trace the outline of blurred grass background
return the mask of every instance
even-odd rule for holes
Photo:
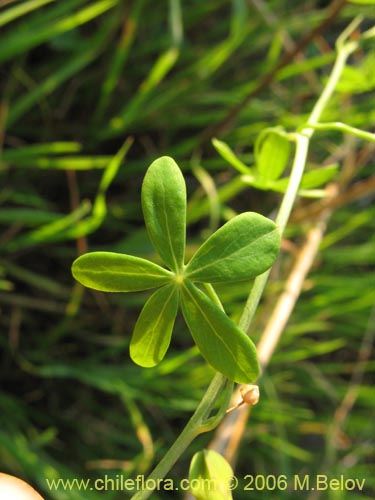
[[[139,189],[149,162],[164,154],[173,156],[186,173],[189,201],[189,253],[232,213],[253,210],[272,217],[280,201],[280,194],[253,190],[243,183],[240,175],[220,158],[208,139],[214,134],[225,140],[245,163],[252,165],[254,138],[266,126],[282,125],[291,131],[303,123],[316,100],[335,57],[333,47],[336,38],[358,12],[364,16],[363,28],[371,27],[375,14],[370,6],[342,2],[333,19],[266,83],[266,77],[309,31],[321,25],[329,14],[329,2],[313,0],[302,2],[247,0],[166,1],[76,0],[4,0],[0,2],[0,143],[2,149],[0,169],[0,469],[28,480],[49,499],[96,499],[104,495],[93,491],[47,491],[45,478],[95,477],[145,474],[172,442],[193,411],[213,373],[198,354],[182,322],[178,320],[171,350],[162,365],[146,370],[133,365],[128,356],[129,335],[147,294],[103,294],[81,289],[71,278],[70,265],[77,255],[90,249],[112,250],[155,258],[143,226]],[[331,132],[316,132],[311,146],[309,167],[339,162],[342,194],[334,210],[316,262],[282,340],[263,379],[261,404],[253,411],[239,456],[238,474],[318,474],[366,479],[365,491],[295,492],[295,498],[354,499],[372,498],[374,487],[374,407],[372,345],[374,330],[374,277],[373,148],[363,141]],[[355,53],[323,118],[370,130],[375,118],[374,78],[375,49],[369,45]],[[258,313],[253,334],[257,340],[287,276],[294,256],[319,207],[319,202],[300,199],[287,232],[287,241]],[[237,319],[251,285],[237,284],[218,290],[229,313]],[[192,453],[209,442],[209,435],[200,437],[167,477],[185,478]],[[253,96],[231,122],[225,118],[252,92]],[[259,491],[237,491],[235,499],[259,498]],[[262,492],[262,498],[290,498],[290,492]],[[123,492],[106,492],[105,498],[114,500],[131,496]],[[166,492],[157,492],[152,498],[183,497]]]

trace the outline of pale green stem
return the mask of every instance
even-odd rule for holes
[[[296,149],[288,187],[283,199],[277,216],[275,221],[278,226],[281,235],[283,234],[295,201],[298,191],[299,186],[305,167],[308,151],[309,143],[323,111],[331,98],[347,60],[350,54],[357,48],[358,44],[353,42],[345,44],[342,39],[337,42],[337,57],[326,85],[322,92],[311,113],[306,126],[301,130],[295,133],[294,137],[296,144]],[[269,270],[256,278],[240,319],[239,325],[244,331],[248,331],[266,284],[270,271]],[[348,28],[354,29],[358,25],[358,20],[354,20]],[[344,30],[347,37],[352,32],[348,30]]]
[[[354,42],[345,44],[343,35],[337,42],[337,58],[327,83],[310,116],[307,126],[293,135],[296,145],[296,150],[288,186],[280,207],[276,220],[281,234],[283,234],[296,198],[301,178],[305,167],[310,139],[314,132],[314,127],[318,122],[323,111],[330,99],[349,55],[354,51],[358,44]],[[226,380],[221,374],[217,373],[213,379],[195,412],[177,439],[148,477],[155,481],[164,477],[189,445],[198,435],[215,427],[223,416],[233,385]],[[239,327],[245,331],[248,330],[266,283],[270,270],[256,278],[239,323]],[[151,496],[153,489],[137,492],[130,500],[145,500]],[[224,391],[224,399],[215,417],[209,417],[218,398]],[[344,32],[346,39],[359,23],[356,19]],[[215,294],[214,289],[208,285],[207,290],[210,295]]]
[[[368,141],[375,142],[375,134],[356,128],[340,122],[328,122],[324,123],[320,123],[313,125],[308,125],[315,130],[326,130],[330,131],[333,130],[338,131],[352,135]]]
[[[300,181],[304,171],[308,149],[309,139],[306,135],[302,135],[306,128],[300,134],[296,134],[296,150],[293,165],[287,190],[284,196],[275,222],[279,228],[280,234],[283,234],[298,192]],[[256,277],[251,291],[239,322],[239,326],[243,331],[248,331],[261,297],[269,275],[270,269],[264,273]]]
[[[158,480],[162,480],[179,458],[184,451],[197,436],[216,427],[223,417],[226,409],[228,405],[233,388],[233,384],[220,374],[216,373],[211,383],[197,408],[183,430],[175,441],[155,468],[147,478],[153,487],[149,489],[141,490],[134,495],[131,500],[145,500],[149,498],[153,492]],[[224,397],[220,409],[214,417],[210,417],[213,405],[224,392]]]

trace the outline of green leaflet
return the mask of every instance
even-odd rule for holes
[[[185,280],[182,286],[182,311],[186,322],[195,342],[206,361],[230,380],[240,383],[250,383],[257,379],[260,373],[256,349],[249,337],[241,330],[235,324],[224,312],[217,308],[207,296],[189,281]]]
[[[233,478],[233,470],[229,464],[222,455],[213,450],[203,450],[198,452],[193,456],[189,470],[190,491],[197,500],[232,500],[231,485]]]
[[[179,293],[178,288],[172,284],[163,287],[155,292],[148,300],[144,306],[136,324],[130,344],[130,355],[133,361],[139,365],[145,367],[151,367],[157,365],[164,357],[170,343],[173,328],[178,309],[179,297]]]
[[[238,281],[252,278],[266,271],[274,262],[280,248],[280,237],[275,224],[270,220],[259,214],[249,212],[245,212],[233,218],[213,234],[198,250],[187,265],[185,273],[187,277],[193,281],[208,282],[212,283]]]
[[[184,179],[181,171],[173,159],[168,157],[161,157],[152,163],[145,176],[142,188],[142,206],[147,230],[153,245],[162,258],[166,265],[176,272],[182,270],[184,264],[186,221],[186,188]]]
[[[333,178],[337,174],[339,166],[338,164],[333,164],[307,172],[303,175],[300,186],[300,189],[311,189],[325,184]]]
[[[161,286],[169,282],[173,279],[173,273],[147,260],[129,255],[109,252],[91,252],[81,256],[74,261],[72,267],[72,273],[75,279],[87,287],[102,291],[111,292],[123,292],[138,291]]]
[[[248,175],[252,173],[250,168],[241,161],[236,155],[233,151],[226,143],[215,138],[213,138],[212,143],[216,150],[221,156],[224,159],[241,173]]]
[[[319,168],[315,169],[308,172],[303,175],[300,186],[300,189],[312,189],[324,185],[336,175],[338,170],[338,164],[334,164]],[[277,190],[285,191],[287,187],[289,182],[289,178],[283,178],[276,181],[272,184],[272,187]]]
[[[256,165],[261,179],[267,181],[272,181],[278,179],[285,169],[288,162],[290,150],[290,144],[285,133],[282,129],[276,128],[265,129],[258,137],[255,144],[255,155]]]

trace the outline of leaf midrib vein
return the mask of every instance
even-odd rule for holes
[[[179,267],[178,262],[177,262],[174,250],[172,243],[171,235],[169,226],[167,214],[166,199],[164,185],[163,188],[163,213],[164,217],[168,240],[168,242],[170,249],[175,268],[175,271],[178,271]]]
[[[242,374],[246,375],[246,374],[238,364],[236,358],[233,353],[224,340],[221,336],[217,334],[215,329],[211,324],[211,323],[195,298],[190,291],[185,285],[184,288],[198,309],[206,320],[214,334],[225,347],[229,352],[234,361],[234,362],[240,370]]]
[[[148,277],[165,278],[170,278],[169,274],[162,275],[162,274],[143,273],[118,271],[110,271],[104,270],[106,271],[94,270],[90,269],[88,273],[88,274],[92,274],[96,275],[100,274],[115,275],[136,276],[144,278]]]
[[[164,311],[165,311],[170,302],[175,291],[175,288],[172,286],[171,291],[162,308],[160,311],[158,318],[155,325],[154,326],[151,330],[152,334],[156,330],[162,320]],[[146,347],[146,351],[147,355],[150,352],[151,344],[153,342],[149,342],[151,343]],[[160,346],[163,344],[159,343],[159,352],[160,350]],[[167,286],[171,286],[172,285],[167,285]]]

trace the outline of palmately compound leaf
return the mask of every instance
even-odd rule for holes
[[[232,500],[231,485],[233,478],[233,470],[229,464],[222,455],[213,450],[203,450],[198,452],[193,456],[189,470],[189,477],[190,491],[197,500]]]
[[[280,247],[280,236],[276,226],[273,221],[257,213],[245,212],[235,217],[221,227],[199,248],[186,267],[185,274],[190,280],[194,281],[214,283],[235,281],[239,281],[252,278],[264,272],[272,265],[276,258]]]
[[[169,271],[147,260],[130,255],[107,252],[90,252],[79,257],[73,262],[72,269],[72,273],[75,279],[85,286],[96,290],[108,292],[128,292],[144,290],[161,286],[170,282],[173,278],[173,274]]]
[[[160,255],[167,266],[175,272],[182,270],[184,263],[186,224],[186,185],[181,171],[173,159],[169,157],[161,157],[152,163],[145,176],[142,188],[142,206],[147,230],[153,245]]]
[[[152,367],[156,365],[164,358],[169,346],[172,332],[178,309],[179,299],[179,293],[178,288],[172,284],[163,287],[155,292],[148,300],[144,306],[136,324],[130,344],[130,355],[133,361],[139,365],[145,367]]]
[[[200,290],[188,280],[185,280],[181,288],[182,310],[186,323],[202,355],[210,365],[229,379],[236,382],[245,384],[253,382],[258,378],[260,370],[255,346],[248,336],[236,326],[234,322],[222,311]]]
[[[234,218],[217,231],[204,243],[185,268],[184,263],[186,220],[186,187],[181,171],[171,158],[164,157],[155,161],[148,169],[142,188],[142,204],[148,232],[155,248],[172,272],[147,260],[129,255],[107,252],[93,252],[84,255],[75,260],[72,266],[73,277],[87,287],[106,292],[130,292],[161,287],[147,301],[136,324],[130,346],[130,355],[135,362],[144,367],[152,367],[162,360],[168,348],[180,300],[184,317],[194,340],[207,362],[229,379],[239,383],[250,383],[257,379],[260,370],[255,346],[245,333],[195,285],[193,281],[213,283],[248,279],[262,273],[272,265],[279,250],[280,238],[275,223],[258,214],[247,212]]]

